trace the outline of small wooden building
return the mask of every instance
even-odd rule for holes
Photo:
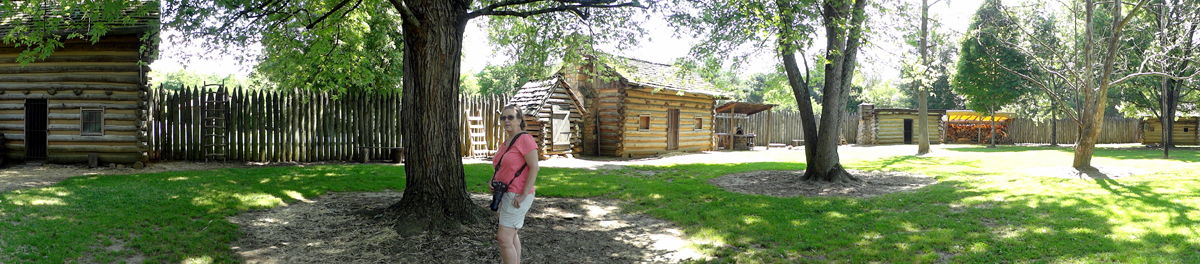
[[[919,111],[914,109],[875,109],[873,104],[860,104],[861,118],[857,142],[864,145],[887,144],[918,144],[919,116]],[[940,144],[942,136],[942,126],[940,122],[947,110],[939,110],[929,109],[927,115],[928,137],[930,144]]]
[[[28,47],[18,47],[9,42],[0,42],[0,131],[8,140],[3,155],[10,160],[41,161],[56,163],[78,163],[89,162],[91,156],[100,164],[141,164],[147,161],[147,137],[148,79],[146,75],[150,69],[146,65],[154,60],[157,52],[159,19],[157,2],[148,1],[132,8],[153,8],[151,16],[139,17],[126,26],[112,27],[96,44],[86,39],[65,39],[63,47],[57,49],[48,57],[23,65],[17,63],[17,56]],[[17,14],[0,24],[0,36],[8,35],[18,24],[31,23],[42,18]],[[86,23],[91,19],[86,17],[61,18]],[[49,5],[42,6],[48,9],[56,8]]]
[[[583,152],[582,135],[582,118],[589,113],[582,105],[578,93],[564,82],[562,75],[555,75],[545,79],[531,81],[522,86],[509,102],[519,106],[522,110],[526,123],[526,131],[538,139],[540,155],[563,155]]]
[[[1200,118],[1194,117],[1181,117],[1174,122],[1173,127],[1172,141],[1176,145],[1200,145],[1200,131],[1198,131],[1198,125],[1200,125]],[[1159,119],[1150,117],[1142,119],[1142,143],[1146,145],[1162,144],[1163,132],[1162,133],[1163,126]]]
[[[753,150],[755,138],[759,136],[755,132],[743,127],[750,116],[765,111],[767,112],[767,127],[764,136],[769,143],[771,139],[770,131],[771,123],[771,109],[777,105],[771,104],[759,104],[743,102],[728,102],[716,107],[714,116],[715,120],[715,134],[718,139],[717,145],[717,149],[745,150]],[[766,149],[770,149],[770,144],[768,144]]]
[[[945,142],[963,144],[990,144],[991,136],[993,129],[992,115],[966,110],[946,110],[946,116],[943,121],[945,132],[943,138]],[[995,130],[996,135],[995,139],[997,144],[1010,144],[1014,142],[1008,129],[1012,119],[1013,113],[1003,112],[999,112],[995,114]]]
[[[540,142],[546,143],[542,150],[548,154],[565,153],[563,140],[571,142],[571,152],[591,155],[624,157],[645,156],[677,151],[701,151],[713,149],[713,106],[720,93],[709,90],[712,86],[695,74],[679,72],[676,67],[629,58],[615,57],[604,61],[590,56],[579,66],[565,67],[555,77],[531,82],[523,87],[512,101],[526,104],[527,120],[533,120],[535,110],[537,122],[554,122],[556,116],[568,120],[572,125],[557,125],[573,129],[570,133],[554,129],[554,125],[530,124],[535,129],[541,129],[547,137]],[[537,101],[539,97],[546,98],[544,103],[528,103]],[[570,118],[576,114],[580,114],[581,119]]]

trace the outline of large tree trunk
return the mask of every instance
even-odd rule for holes
[[[806,156],[807,168],[802,180],[811,181],[844,182],[860,181],[849,173],[840,165],[840,157],[838,153],[839,137],[841,133],[842,118],[841,111],[845,111],[845,98],[847,97],[856,64],[857,53],[862,35],[862,25],[865,18],[866,0],[853,1],[853,6],[850,0],[828,0],[823,3],[823,16],[827,40],[826,57],[828,61],[825,65],[824,94],[822,100],[822,115],[815,142],[806,142],[806,149],[813,148],[812,154]],[[846,24],[846,19],[851,22]]]
[[[458,96],[460,60],[467,7],[456,1],[429,0],[424,3],[408,4],[412,12],[411,17],[406,17],[403,24],[404,42],[402,121],[403,144],[406,150],[405,174],[407,187],[401,200],[387,208],[389,214],[395,216],[395,230],[402,235],[414,235],[429,230],[443,230],[456,228],[461,224],[479,223],[486,215],[486,210],[472,203],[465,189],[464,174],[460,153],[458,112],[459,106]],[[412,21],[420,22],[419,26]]]
[[[918,83],[917,91],[919,108],[918,111],[918,136],[919,134],[918,145],[919,145],[917,155],[929,154],[930,150],[929,134],[927,117],[928,115],[928,93],[927,84],[924,77],[928,76],[928,72],[930,61],[928,57],[928,12],[929,6],[926,0],[922,0],[921,37],[919,45],[921,61],[926,71]]]
[[[1105,56],[1100,64],[1099,78],[1094,77],[1094,57],[1092,53],[1094,42],[1094,13],[1095,1],[1087,0],[1085,4],[1086,13],[1085,44],[1084,48],[1086,73],[1083,87],[1085,105],[1080,112],[1080,136],[1074,151],[1075,155],[1072,167],[1080,169],[1092,167],[1091,162],[1094,152],[1103,124],[1108,92],[1112,73],[1123,29],[1128,20],[1123,13],[1122,8],[1125,3],[1110,4],[1112,17],[1121,18],[1120,22],[1112,23],[1111,35],[1106,38]],[[1130,17],[1134,14],[1148,2],[1141,1],[1130,10]]]
[[[778,39],[778,46],[788,80],[800,112],[802,129],[805,145],[806,162],[811,162],[812,157],[816,157],[817,126],[811,102],[811,96],[808,83],[810,79],[806,78],[808,70],[807,63],[804,72],[801,72],[796,62],[795,53],[797,49],[795,42],[798,37],[793,29],[789,27],[782,27]],[[794,14],[784,1],[776,0],[776,4],[782,12],[781,19],[784,25],[791,25],[794,20]]]

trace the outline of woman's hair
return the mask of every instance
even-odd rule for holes
[[[520,128],[524,129],[526,126],[526,122],[524,116],[521,112],[522,112],[519,107],[515,104],[509,104],[505,105],[500,112],[501,115],[503,115],[504,111],[511,109],[513,110],[516,116],[514,116],[520,120]]]

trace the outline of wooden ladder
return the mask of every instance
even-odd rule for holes
[[[223,84],[206,84],[204,87],[203,96],[201,100],[202,120],[202,126],[204,161],[217,160],[228,161],[228,139],[227,122],[226,118],[229,107],[228,95]]]
[[[483,119],[481,116],[468,116],[468,121],[469,135],[471,143],[471,150],[472,157],[481,158],[488,156],[489,152],[487,145],[486,136],[484,128]]]

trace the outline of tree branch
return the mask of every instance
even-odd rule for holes
[[[491,5],[468,13],[466,19],[471,19],[481,16],[505,16],[526,17],[548,13],[568,11],[572,12],[586,20],[589,16],[580,9],[583,8],[610,8],[633,7],[643,7],[640,2],[636,1],[618,4],[593,4],[600,1],[568,0],[559,0],[560,5],[555,7],[526,11],[496,10],[496,8],[525,4],[542,1],[545,0],[515,0]]]
[[[1004,65],[994,56],[990,50],[985,48],[984,52],[991,61],[994,64],[1003,70],[1011,74],[1013,74],[1025,80],[1035,84],[1049,95],[1053,100],[1065,105],[1067,104],[1061,97],[1045,84],[1028,75],[1017,72]],[[1065,111],[1068,116],[1079,125],[1082,126],[1081,120],[1071,111]],[[984,46],[977,38],[976,43],[982,47]]]
[[[415,27],[420,28],[421,24],[416,18],[413,12],[405,5],[398,0],[388,0],[393,6],[401,15],[403,20],[407,21],[415,26]]]
[[[310,30],[314,28],[318,24],[326,19],[333,14],[338,12],[342,8],[352,0],[343,0],[343,1],[334,6],[332,10],[324,14],[316,20],[309,23],[305,28]],[[359,4],[354,5],[357,7]],[[361,3],[361,0],[357,3]]]
[[[1194,73],[1190,76],[1183,77],[1179,76],[1175,76],[1172,74],[1160,72],[1141,72],[1137,73],[1130,74],[1112,82],[1108,85],[1113,86],[1118,85],[1128,81],[1133,78],[1147,76],[1153,76],[1165,78],[1180,81],[1188,80],[1196,77],[1198,73]]]

